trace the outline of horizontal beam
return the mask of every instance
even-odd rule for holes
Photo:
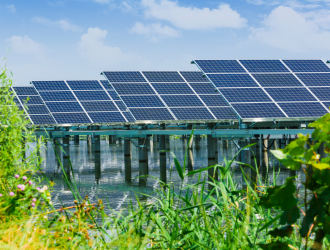
[[[41,136],[55,138],[59,138],[67,136],[78,135],[115,135],[119,137],[126,137],[130,138],[145,137],[152,135],[188,135],[192,133],[192,129],[172,130],[151,130],[145,129],[147,130],[81,130],[59,131],[35,131],[34,134]],[[212,135],[213,137],[230,138],[248,138],[253,137],[256,135],[272,135],[276,137],[279,135],[295,135],[299,133],[305,135],[310,134],[315,130],[311,129],[253,129],[249,130],[245,129],[217,129],[213,130],[203,129],[195,129],[194,132],[195,135]]]

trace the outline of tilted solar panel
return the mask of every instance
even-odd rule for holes
[[[330,68],[321,60],[283,60],[283,63],[287,65],[290,70],[294,73],[299,72],[330,72]]]

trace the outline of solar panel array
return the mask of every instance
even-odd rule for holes
[[[219,91],[241,118],[277,118],[284,117],[295,118],[293,117],[306,118],[319,117],[329,112],[330,92],[330,68],[321,60],[194,60],[194,62]]]
[[[32,123],[37,125],[44,124],[56,124],[56,123],[46,107],[38,94],[33,87],[12,87],[13,92],[15,93],[16,97],[14,100],[19,107],[20,109],[24,109],[25,112],[29,118]]]
[[[64,124],[68,123],[73,124],[104,123],[121,123],[134,121],[120,100],[115,98],[115,92],[107,81],[91,80],[79,81],[35,81],[31,82],[48,108],[55,120],[57,124]]]
[[[155,121],[178,120],[205,120],[228,119],[237,119],[237,115],[207,79],[203,77],[202,72],[185,71],[181,72],[177,71],[134,71],[124,72],[104,71],[103,74],[108,80],[120,98],[137,121]]]

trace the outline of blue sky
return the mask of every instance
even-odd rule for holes
[[[106,70],[197,70],[196,66],[190,64],[191,59],[312,59],[319,58],[324,60],[330,58],[330,0],[287,1],[277,0],[239,0],[223,1],[205,0],[201,1],[193,0],[127,0],[123,1],[115,0],[0,0],[0,58],[7,57],[8,67],[13,73],[15,85],[28,85],[31,80],[80,80],[103,79],[99,72]],[[1,61],[0,65],[4,65],[5,61]]]

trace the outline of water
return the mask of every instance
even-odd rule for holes
[[[125,181],[124,150],[124,141],[122,140],[114,144],[109,144],[104,137],[101,140],[101,150],[100,154],[94,154],[93,145],[85,140],[80,139],[79,144],[75,144],[73,140],[70,141],[70,157],[77,186],[82,197],[88,195],[92,203],[102,198],[112,209],[119,210],[124,208],[130,203],[130,199],[135,204],[135,194],[141,198],[145,197],[140,193],[151,194],[161,187],[158,180],[160,177],[160,164],[159,143],[151,141],[148,155],[149,175],[154,177],[147,178],[146,186],[139,186],[139,174],[138,149],[131,143],[131,173],[132,179],[130,183]],[[61,202],[66,206],[72,206],[74,198],[63,180],[61,167],[59,168],[55,159],[55,154],[52,145],[52,141],[48,141],[40,154],[45,159],[41,167],[49,180],[55,182],[53,196],[53,202],[56,208],[62,207]],[[202,136],[199,142],[195,139],[193,146],[193,169],[196,170],[208,166],[207,151],[207,138]],[[167,144],[167,149],[173,152],[176,156],[181,164],[183,164],[187,141],[186,139],[171,137]],[[231,160],[238,150],[232,141],[218,141],[218,162],[222,164],[224,157]],[[172,184],[178,189],[182,182],[173,163],[173,158],[171,154],[167,153],[166,158],[167,182]],[[242,185],[242,177],[241,170],[237,164],[233,164],[232,169],[232,174],[238,186]],[[280,169],[277,161],[268,151],[269,161],[269,179],[272,180],[273,167],[277,171]],[[279,184],[283,183],[285,179],[291,173],[283,167],[278,175],[278,180]],[[185,183],[197,183],[197,176],[191,177],[185,179]],[[98,162],[98,157],[100,157],[100,170],[95,169],[95,162]],[[202,172],[203,179],[206,172]],[[303,174],[298,171],[298,175]],[[137,139],[135,143],[137,146]]]

